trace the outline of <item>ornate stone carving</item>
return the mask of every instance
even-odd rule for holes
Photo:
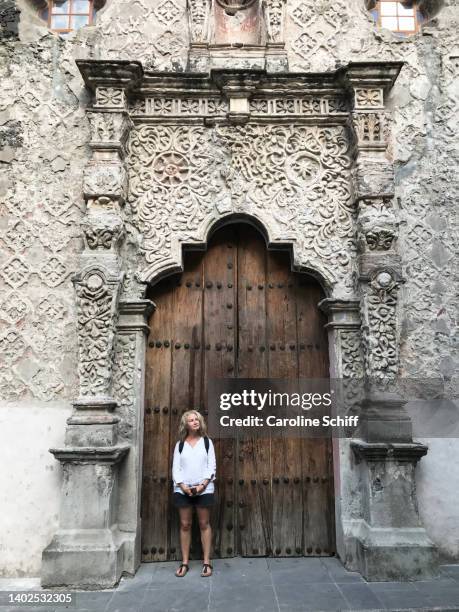
[[[382,227],[376,226],[370,230],[366,233],[365,238],[367,244],[370,250],[381,250],[386,251],[390,249],[394,240],[396,235],[394,230],[386,227]]]
[[[208,42],[209,15],[210,5],[209,0],[188,0],[188,6],[190,22],[191,43],[203,43]]]
[[[124,89],[120,88],[110,87],[100,87],[100,86],[96,88],[96,100],[94,106],[97,107],[123,109],[125,105],[125,96]]]
[[[16,289],[23,285],[28,280],[29,268],[27,264],[19,257],[12,257],[2,268],[1,276],[7,284]]]
[[[23,354],[26,349],[26,345],[20,334],[15,329],[9,329],[0,339],[0,350],[2,357],[7,364],[10,365],[22,357]]]
[[[397,295],[400,283],[397,273],[390,269],[379,269],[373,273],[364,291],[364,301],[361,308],[366,314],[366,321],[363,329],[364,333],[366,374],[369,378],[387,382],[395,378],[398,368],[398,357],[396,331],[396,321]]]
[[[116,317],[116,306],[121,278],[107,278],[106,272],[100,268],[93,268],[74,278],[74,282],[77,299],[79,347],[80,396],[104,396],[109,394],[112,378],[113,344]]]
[[[263,0],[263,6],[266,24],[268,43],[279,43],[284,41],[284,14],[286,2],[285,0]]]
[[[361,146],[370,145],[375,143],[379,144],[383,142],[383,134],[382,117],[376,113],[359,113],[354,116],[354,123],[358,140],[358,145]]]
[[[324,63],[328,63],[335,53],[337,31],[342,28],[347,19],[348,13],[348,6],[341,0],[330,1],[326,0],[305,0],[296,5],[291,11],[292,20],[300,27],[300,35],[293,41],[292,48],[294,52],[309,63],[313,60],[319,61],[323,58]]]
[[[87,115],[90,122],[91,130],[91,144],[95,147],[105,143],[124,144],[126,140],[128,131],[128,125],[123,113],[105,112],[88,112]]]
[[[213,97],[205,98],[148,98],[135,102],[131,111],[133,116],[143,115],[178,116],[220,115],[226,114],[229,109],[228,103],[226,99]]]
[[[350,330],[340,330],[341,353],[342,363],[342,375],[344,378],[357,379],[363,379],[364,374],[362,348],[361,345],[361,336],[360,329]]]
[[[118,431],[120,436],[126,440],[132,438],[132,428],[134,427],[136,419],[134,401],[134,388],[135,382],[134,377],[135,371],[136,341],[136,337],[135,333],[127,334],[118,333],[116,341],[114,359],[114,369],[112,389],[112,395],[118,403],[117,413],[121,420]]]
[[[350,285],[350,270],[354,236],[352,207],[349,180],[350,164],[349,149],[344,126],[316,127],[296,125],[248,125],[243,127],[221,126],[212,130],[195,126],[139,125],[132,135],[130,146],[130,192],[129,201],[135,212],[138,226],[143,236],[143,249],[148,264],[175,256],[173,240],[202,239],[198,229],[206,219],[218,218],[224,212],[246,212],[265,219],[265,210],[271,211],[266,222],[272,226],[274,238],[289,235],[298,241],[304,261],[327,268],[332,278],[344,280]],[[343,250],[343,239],[349,248]]]
[[[27,316],[32,311],[32,307],[29,301],[17,291],[11,291],[0,303],[0,318],[5,320],[12,324],[18,323]]]
[[[358,207],[359,211],[358,222],[358,230],[359,238],[358,242],[361,252],[369,251],[387,251],[391,249],[397,236],[398,223],[397,223],[392,204],[392,198],[375,198],[360,200]]]
[[[380,109],[384,108],[383,97],[383,89],[366,89],[356,88],[355,93],[355,109]]]
[[[87,199],[97,196],[103,196],[124,199],[127,186],[127,176],[123,165],[117,161],[113,163],[89,163],[85,170],[83,187],[85,196]]]
[[[154,12],[159,21],[164,24],[169,26],[175,22],[176,22],[182,12],[175,2],[171,0],[165,0],[160,3]]]
[[[90,250],[114,250],[120,243],[124,235],[124,229],[122,223],[116,219],[112,223],[108,222],[100,224],[95,224],[91,223],[89,218],[83,225],[87,245]]]

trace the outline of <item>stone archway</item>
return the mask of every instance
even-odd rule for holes
[[[220,228],[209,240],[207,250],[186,252],[183,274],[170,276],[151,288],[149,295],[156,305],[150,324],[151,332],[147,349],[142,514],[142,559],[146,562],[180,558],[176,514],[171,503],[171,458],[181,413],[197,406],[205,414],[216,408],[208,405],[207,388],[209,378],[325,379],[329,376],[327,332],[324,327],[327,320],[317,306],[324,295],[318,283],[311,277],[292,271],[289,251],[267,251],[263,238],[252,225],[232,224]],[[218,462],[217,503],[213,518],[216,556],[298,556],[335,554],[334,533],[334,493],[331,439],[303,439],[296,437],[273,437],[268,433],[268,437],[260,439],[242,436],[236,440],[215,439]]]

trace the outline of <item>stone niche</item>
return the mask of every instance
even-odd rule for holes
[[[286,4],[285,0],[216,0],[212,4],[206,0],[190,0],[189,7],[190,34],[191,40],[189,55],[189,70],[195,72],[205,72],[213,68],[227,68],[229,64],[234,69],[267,69],[270,73],[288,70],[288,61],[285,49],[284,28]]]

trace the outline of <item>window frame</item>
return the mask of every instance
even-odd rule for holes
[[[53,13],[53,9],[55,4],[55,0],[47,0],[47,6],[42,10],[41,14],[47,21],[48,28],[58,34],[67,34],[76,31],[81,28],[54,28],[52,25],[52,16],[59,15],[66,17],[68,25],[70,25],[72,16],[83,16],[88,17],[88,21],[85,25],[80,27],[85,27],[94,23],[96,9],[95,4],[95,0],[88,0],[89,4],[89,12],[72,12],[74,0],[67,0],[69,3],[69,11],[64,13]],[[45,10],[48,13],[47,18],[44,16]]]
[[[387,29],[396,35],[408,36],[417,34],[420,30],[423,20],[416,2],[414,2],[412,7],[413,11],[414,24],[415,30],[392,29],[382,25],[382,16],[381,4],[388,2],[396,2],[397,6],[396,9],[397,13],[394,15],[384,15],[384,17],[389,17],[397,19],[397,26],[399,26],[399,20],[401,16],[398,13],[398,5],[403,4],[398,0],[378,0],[375,10],[377,14],[376,24],[381,28]]]

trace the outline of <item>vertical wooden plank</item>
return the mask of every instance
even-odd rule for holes
[[[330,555],[334,549],[334,507],[332,453],[331,438],[305,438],[302,442],[304,517],[304,555]],[[299,374],[301,378],[318,379],[329,379],[328,341],[325,327],[326,319],[316,306],[323,296],[319,285],[311,278],[298,276],[297,289],[297,316],[299,351]]]
[[[209,244],[204,267],[204,300],[203,304],[204,338],[203,399],[207,402],[207,385],[210,378],[230,378],[235,375],[236,291],[236,257],[237,253],[234,230],[231,226],[218,231]],[[235,499],[234,495],[235,479],[235,441],[231,439],[214,439],[217,463],[216,504],[210,517],[214,535],[214,552],[217,557],[230,557],[236,555],[235,532]],[[207,406],[206,411],[215,410],[215,406]]]
[[[164,281],[154,296],[156,310],[152,315],[150,321],[150,333],[146,358],[146,391],[143,477],[142,500],[142,561],[156,561],[168,559],[168,525],[171,519],[170,496],[170,488],[168,482],[169,469],[170,385],[171,363],[171,343],[173,319],[173,303],[172,281]]]
[[[303,537],[302,488],[301,484],[302,470],[301,438],[289,436],[290,431],[277,431],[271,442],[273,472],[272,503],[273,539],[273,555],[278,556],[297,556],[303,554]],[[288,380],[296,380],[298,376],[296,301],[294,279],[290,271],[290,258],[287,252],[270,252],[268,254],[267,278],[268,284],[266,296],[267,333],[269,349],[269,377],[273,379]]]
[[[186,253],[185,262],[185,270],[174,289],[173,310],[174,321],[172,342],[171,397],[170,407],[171,413],[171,426],[169,452],[170,482],[172,482],[171,468],[173,451],[178,438],[178,428],[181,416],[186,411],[192,409],[201,409],[200,402],[202,369],[201,368],[202,320],[203,254],[198,252]],[[178,513],[174,509],[170,526],[170,559],[181,559],[180,547]],[[192,558],[200,558],[201,554],[198,528],[194,519],[195,526],[192,539]]]
[[[239,325],[238,378],[263,378],[267,376],[268,370],[266,327],[266,248],[263,239],[257,231],[249,226],[240,226],[239,231],[238,264],[238,313]],[[271,441],[269,437],[262,438],[241,434],[238,441],[237,469],[238,473],[237,493],[238,497],[238,523],[240,542],[240,553],[244,556],[262,556],[272,553],[272,506],[271,483]]]

